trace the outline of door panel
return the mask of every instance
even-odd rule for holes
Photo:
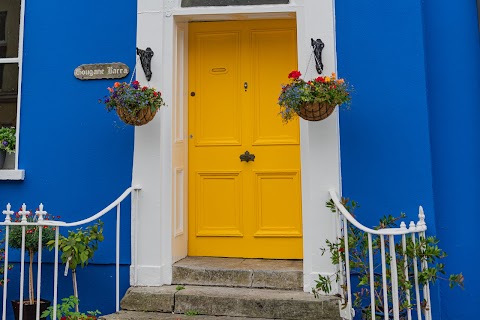
[[[197,178],[196,185],[199,187],[195,190],[197,194],[197,215],[196,236],[243,236],[242,219],[242,185],[240,172],[197,172]]]
[[[237,31],[228,33],[201,34],[196,39],[195,47],[199,52],[196,58],[196,69],[198,77],[197,90],[199,94],[196,99],[196,146],[217,145],[241,145],[241,102],[238,96],[239,75],[240,63],[239,58],[240,35]],[[220,118],[223,121],[215,121]],[[209,88],[216,88],[210,91]]]
[[[301,237],[302,233],[301,216],[300,208],[301,200],[301,195],[294,191],[299,191],[299,171],[271,171],[269,172],[254,172],[255,176],[255,204],[254,211],[256,216],[257,228],[254,234],[255,237]]]
[[[251,56],[252,60],[252,71],[255,84],[253,98],[254,113],[253,145],[290,144],[299,145],[299,131],[297,126],[293,125],[284,125],[278,115],[279,109],[277,102],[281,82],[271,81],[274,79],[284,79],[292,70],[296,69],[296,62],[292,61],[292,57],[296,57],[296,46],[285,46],[285,43],[295,43],[296,39],[296,29],[278,30],[252,30],[250,37],[252,46]]]
[[[289,72],[297,68],[296,47],[296,25],[294,20],[267,20],[261,21],[240,21],[191,23],[189,27],[189,90],[196,93],[189,97],[189,255],[285,259],[302,258],[302,228],[299,129],[298,120],[285,125],[281,122],[277,100],[281,83],[285,83]],[[247,150],[256,155],[253,162],[240,161],[239,156]]]

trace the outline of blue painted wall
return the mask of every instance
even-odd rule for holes
[[[343,194],[360,202],[362,208],[360,218],[365,224],[376,225],[380,215],[406,212],[410,219],[415,219],[418,205],[424,205],[430,234],[439,236],[441,246],[451,257],[446,261],[448,273],[463,272],[466,278],[466,290],[450,290],[445,282],[433,289],[433,319],[477,319],[476,305],[480,302],[478,290],[480,278],[474,264],[468,264],[466,257],[475,252],[474,237],[479,221],[474,205],[479,192],[479,127],[475,121],[479,119],[480,93],[480,60],[478,29],[474,0],[453,3],[446,0],[431,0],[423,2],[411,0],[393,2],[375,1],[336,1],[338,70],[340,76],[349,79],[356,89],[351,110],[342,111],[340,119]]]
[[[337,1],[336,11],[338,68],[339,76],[344,77],[354,86],[353,102],[350,110],[342,110],[340,120],[343,194],[359,201],[362,207],[364,222],[370,224],[378,223],[378,216],[385,214],[396,214],[405,211],[410,219],[417,220],[418,205],[424,206],[431,229],[434,229],[433,199],[430,144],[426,89],[422,16],[421,7],[418,1],[410,0],[395,3],[376,0],[374,1]]]
[[[480,278],[478,270],[476,253],[478,246],[478,227],[480,223],[477,198],[480,193],[480,127],[477,122],[480,117],[480,52],[476,0],[468,0],[452,2],[444,0],[424,0],[427,76],[431,140],[437,232],[444,248],[449,255],[446,264],[446,271],[452,273],[463,272],[465,279],[465,291],[450,290],[445,282],[441,284],[442,319],[477,319],[480,300]]]
[[[36,208],[40,202],[44,203],[46,210],[55,215],[62,215],[62,220],[71,221],[83,219],[99,211],[120,195],[131,183],[133,152],[133,128],[120,122],[114,113],[108,113],[97,100],[107,93],[106,87],[112,86],[113,80],[80,81],[74,78],[73,70],[83,63],[124,62],[133,70],[135,62],[136,28],[136,1],[122,0],[112,2],[88,0],[80,2],[47,2],[27,0],[26,8],[23,91],[22,98],[19,161],[19,168],[24,169],[26,174],[25,180],[12,182],[0,181],[0,203],[2,207],[9,201],[16,210],[24,201],[31,208]],[[114,237],[114,211],[111,216],[104,219],[106,223],[106,240],[101,245],[94,259],[95,264],[80,272],[80,297],[86,309],[100,309],[104,314],[113,311],[115,305],[107,304],[105,298],[113,298],[114,268],[110,265],[115,262]],[[130,203],[126,201],[122,211],[122,292],[128,287],[128,266],[130,262]],[[69,278],[60,289],[63,296],[71,295],[72,290]],[[20,270],[16,265],[10,282],[15,283],[14,274]],[[18,295],[18,288],[12,286],[12,294]],[[46,295],[52,290],[46,287]],[[88,279],[86,272],[94,278]]]

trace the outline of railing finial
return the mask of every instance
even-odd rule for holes
[[[409,230],[415,230],[416,228],[416,226],[414,222],[412,220],[409,225]]]
[[[35,212],[38,217],[38,221],[42,221],[44,220],[44,216],[47,215],[47,212],[43,210],[44,207],[42,203],[39,206],[39,210],[38,210]]]
[[[406,225],[405,222],[402,221],[400,225],[401,230],[402,229],[406,229]]]
[[[26,210],[26,205],[27,204],[23,203],[21,209],[18,213],[22,216],[21,222],[25,222],[26,224],[27,220],[27,217],[30,213],[31,212]]]
[[[419,220],[417,224],[417,227],[424,229],[426,229],[426,227],[425,216],[424,211],[422,206],[419,206],[419,215],[418,213]]]
[[[6,207],[6,210],[3,210],[3,214],[6,215],[5,218],[5,222],[11,222],[11,215],[15,214],[14,213],[14,211],[11,211],[11,205],[9,202]]]

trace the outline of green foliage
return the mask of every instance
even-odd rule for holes
[[[282,90],[278,99],[278,103],[280,107],[280,114],[285,123],[295,118],[301,107],[306,104],[323,103],[333,106],[349,103],[351,99],[350,95],[351,87],[346,83],[344,79],[336,79],[335,72],[330,76],[322,77],[318,77],[309,81],[306,81],[300,78],[301,74],[299,71],[292,71],[289,75],[290,83],[282,86]]]
[[[444,251],[438,247],[439,240],[432,236],[426,237],[421,235],[413,241],[410,234],[406,238],[406,249],[404,250],[401,242],[395,243],[395,249],[397,265],[397,273],[399,288],[399,295],[400,311],[426,305],[426,301],[415,301],[415,296],[412,292],[410,305],[407,301],[405,291],[413,289],[414,279],[413,261],[418,260],[418,277],[420,287],[429,283],[434,283],[438,280],[448,280],[451,288],[458,286],[463,288],[464,279],[462,274],[453,274],[445,277],[444,264],[440,261],[447,256]],[[362,301],[370,300],[370,275],[369,268],[368,235],[351,224],[348,224],[348,238],[350,269],[351,275],[358,275],[359,282],[353,293],[354,298],[353,307],[362,308]],[[379,257],[381,249],[380,237],[372,236],[372,248],[374,260],[374,291],[376,311],[383,312],[383,280],[381,263]],[[332,264],[336,265],[345,260],[345,250],[344,237],[339,237],[336,242],[326,241],[326,247],[321,248],[322,255],[329,251]],[[322,292],[329,294],[332,290],[332,282],[339,282],[340,270],[332,276],[324,276],[320,275],[312,292],[317,296]],[[385,237],[387,293],[389,302],[392,301],[391,291],[392,281],[392,276],[390,267],[391,259],[389,248],[389,238]],[[405,218],[406,214],[402,213],[397,217],[390,215],[382,217],[375,229],[396,228],[399,220]],[[341,202],[353,216],[355,209],[359,207],[356,202],[347,198],[342,198]],[[332,199],[325,204],[332,212],[336,212],[336,207]],[[347,288],[342,284],[345,298]],[[422,272],[421,264],[427,265]],[[408,269],[404,268],[406,260],[408,264]],[[372,310],[367,310],[368,314]]]
[[[25,228],[25,250],[31,255],[38,252],[39,228],[42,228],[42,243],[43,247],[46,247],[48,242],[55,239],[55,227],[46,226],[28,225]],[[22,245],[22,226],[15,225],[17,226],[10,226],[9,239],[9,246],[16,249],[21,249]],[[37,222],[37,218],[34,212],[30,211],[30,212],[27,216],[27,221],[32,223]],[[21,222],[21,216],[18,212],[12,217],[14,222]],[[44,216],[44,220],[55,220],[56,217],[50,214]]]
[[[0,129],[0,150],[4,150],[10,153],[14,152],[16,148],[16,128],[14,127],[3,127],[1,128]]]
[[[120,107],[127,111],[132,115],[136,115],[140,110],[149,108],[152,112],[156,111],[165,104],[161,96],[161,92],[155,90],[157,89],[144,86],[142,87],[138,81],[133,81],[132,84],[116,82],[112,88],[107,88],[111,94],[98,101],[104,103],[108,111],[113,111]]]
[[[186,311],[185,314],[187,316],[194,316],[199,315],[199,312],[194,310],[188,310],[190,311]]]
[[[72,311],[79,302],[79,300],[74,296],[69,296],[71,297],[61,299],[63,303],[57,304],[57,312],[56,316],[58,320],[88,320],[97,319],[97,316],[101,314],[101,312],[97,310],[95,311],[88,311],[87,313],[83,313]],[[41,318],[45,318],[49,317],[53,320],[53,306],[51,306],[41,314]]]
[[[0,285],[1,287],[4,283],[4,270],[5,272],[4,266],[5,250],[3,249],[4,239],[1,239],[0,242],[0,247],[2,247],[2,249],[0,249]],[[11,270],[13,267],[13,265],[8,265],[8,270]]]
[[[53,240],[55,237],[55,233],[56,227],[36,225],[23,225],[25,226],[16,225],[14,226],[10,226],[9,239],[9,246],[13,248],[20,249],[22,248],[22,237],[23,229],[25,229],[25,250],[29,253],[30,260],[28,272],[29,274],[29,301],[32,305],[35,301],[34,284],[33,262],[34,256],[39,249],[38,244],[40,236],[40,230],[42,230],[42,247],[46,247],[48,242]],[[30,223],[36,223],[38,220],[35,212],[29,211],[26,217],[26,221]],[[22,217],[18,211],[13,217],[13,221],[18,223],[22,221]],[[44,220],[55,220],[54,216],[50,214],[44,215]],[[27,211],[25,207],[23,210]]]
[[[83,268],[93,258],[94,254],[98,247],[98,243],[104,241],[103,230],[103,222],[99,220],[97,223],[84,229],[80,228],[75,231],[69,231],[67,237],[62,236],[59,240],[59,248],[62,252],[61,258],[63,263],[69,262],[69,269],[75,270],[79,264]],[[53,240],[47,243],[51,251],[55,246],[55,241]]]
[[[177,291],[180,291],[185,289],[186,288],[182,285],[177,285],[176,288]]]

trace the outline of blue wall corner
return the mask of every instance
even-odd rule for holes
[[[478,227],[480,223],[477,201],[480,190],[480,127],[477,122],[480,117],[480,52],[477,10],[475,0],[462,1],[453,3],[445,0],[426,0],[424,4],[424,25],[426,44],[427,77],[432,158],[437,230],[441,246],[449,256],[446,260],[446,273],[457,273],[462,272],[465,277],[465,290],[449,289],[446,282],[441,282],[442,319],[477,319],[477,306],[480,301],[478,290],[480,286],[480,277],[475,263],[468,261],[476,251]]]
[[[358,218],[367,226],[377,226],[381,216],[390,214],[397,216],[402,212],[407,214],[406,223],[418,220],[418,205],[424,206],[430,234],[436,235],[433,195],[429,121],[428,114],[422,8],[418,1],[385,2],[386,1],[336,1],[336,27],[338,70],[339,76],[347,79],[355,87],[350,110],[341,110],[340,117],[342,187],[344,195],[359,202],[360,206]],[[437,288],[431,294],[438,299],[433,299],[434,319],[439,319],[440,310]]]
[[[434,230],[433,198],[429,131],[426,88],[423,38],[421,8],[417,1],[405,1],[395,4],[378,1],[364,2],[337,2],[336,11],[338,67],[339,76],[346,78],[355,88],[351,110],[342,110],[340,120],[342,168],[343,191],[345,195],[357,199],[371,218],[365,217],[368,224],[376,223],[380,214],[407,212],[409,219],[416,220],[419,204],[424,206],[430,226]],[[408,22],[403,14],[408,14]]]

